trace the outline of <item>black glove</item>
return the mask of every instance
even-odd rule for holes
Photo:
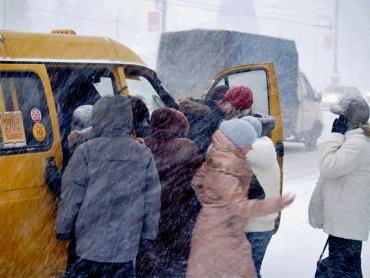
[[[152,243],[152,240],[147,239],[143,239],[143,237],[140,241],[140,247],[144,248],[148,248]]]
[[[344,134],[347,130],[347,119],[342,115],[340,115],[339,118],[337,118],[334,120],[331,132],[334,132]]]
[[[253,175],[250,185],[248,193],[248,199],[260,199],[260,200],[265,198],[265,193],[260,183],[255,175]]]
[[[58,240],[65,241],[71,239],[71,233],[58,233],[57,232],[56,237]]]
[[[56,165],[54,160],[53,159],[49,159],[46,161],[45,178],[46,183],[50,189],[53,193],[55,197],[59,199],[61,194],[61,180],[62,176]]]

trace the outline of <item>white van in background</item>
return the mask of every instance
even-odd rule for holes
[[[323,118],[320,105],[321,99],[321,94],[318,94],[316,90],[311,86],[303,72],[299,72],[298,77],[297,92],[298,106],[290,108],[291,112],[288,118],[290,123],[285,125],[288,127],[284,130],[284,141],[303,142],[307,149],[312,150],[316,148],[316,140],[320,135],[323,128]]]

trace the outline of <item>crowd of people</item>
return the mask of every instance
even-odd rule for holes
[[[57,239],[69,241],[67,269],[64,277],[260,277],[262,261],[273,234],[277,213],[295,201],[293,196],[280,196],[280,170],[273,141],[268,137],[275,125],[274,117],[253,113],[253,92],[246,86],[227,87],[219,85],[203,99],[185,98],[179,102],[179,110],[168,108],[156,109],[150,116],[144,102],[140,98],[117,95],[101,97],[93,106],[85,105],[75,110],[68,138],[71,158],[60,172],[53,163],[47,166],[46,180],[50,188],[59,200],[56,224]],[[320,138],[318,145],[320,178],[310,204],[310,224],[329,234],[329,259],[326,267],[333,277],[361,277],[361,242],[367,239],[370,224],[369,183],[370,150],[369,106],[360,98],[351,98],[342,102],[332,111],[342,116],[333,123],[333,130],[328,139]],[[354,196],[349,201],[342,198],[344,194]],[[358,276],[344,276],[350,273]]]

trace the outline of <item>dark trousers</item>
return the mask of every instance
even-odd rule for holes
[[[273,233],[273,231],[266,231],[264,232],[252,232],[246,233],[246,236],[251,245],[252,251],[252,255],[254,263],[256,269],[257,277],[260,278],[261,276],[260,272],[263,259],[265,255],[267,247],[272,237]]]
[[[79,257],[76,262],[70,267],[70,271],[63,277],[68,278],[134,278],[134,272],[133,261],[122,263],[104,263],[86,260]]]
[[[338,278],[362,278],[361,260],[362,242],[363,241],[344,239],[329,235],[329,263],[330,273],[329,277]]]
[[[76,240],[73,234],[73,237],[69,240],[68,247],[68,251],[67,268],[67,272],[71,271],[70,270],[79,258],[76,253]]]

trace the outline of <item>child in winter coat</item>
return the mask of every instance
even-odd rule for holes
[[[91,126],[91,121],[92,105],[84,105],[77,107],[74,111],[72,115],[72,121],[69,129],[73,130],[80,131]],[[63,170],[59,171],[54,160],[49,160],[46,165],[45,178],[46,183],[56,198],[60,199],[60,191],[62,174]],[[69,141],[70,137],[68,137],[69,149],[71,154],[79,144],[82,143],[74,140],[70,140]]]
[[[338,105],[331,108],[332,112],[340,115],[333,123],[332,132],[319,138],[317,142],[318,165],[320,172],[320,176],[309,205],[309,222],[315,228],[319,228],[328,234],[329,256],[328,265],[329,272],[327,277],[356,278],[362,277],[361,262],[362,241],[367,241],[370,227],[370,147],[369,106],[363,98],[358,96],[345,96]]]
[[[191,250],[187,272],[187,277],[192,278],[219,277],[236,277],[255,278],[256,274],[249,243],[243,232],[246,221],[249,217],[261,216],[278,212],[293,202],[293,197],[278,197],[262,200],[247,200],[247,194],[252,174],[249,166],[246,162],[245,156],[251,149],[252,144],[256,138],[256,133],[251,125],[239,119],[234,119],[221,123],[219,129],[212,135],[212,144],[207,153],[206,161],[197,172],[192,181],[193,188],[202,204],[202,208],[193,231]]]
[[[280,169],[278,163],[274,144],[270,138],[266,136],[261,137],[262,130],[262,126],[258,118],[251,116],[246,116],[240,119],[252,125],[255,129],[257,134],[257,139],[252,145],[252,150],[245,156],[253,173],[258,180],[265,193],[265,198],[278,197],[280,194]],[[267,215],[253,218],[249,218],[245,227],[244,230],[252,248],[252,255],[255,266],[256,267],[257,277],[261,277],[260,272],[262,262],[268,245],[272,237],[276,219],[279,214],[275,213]]]

